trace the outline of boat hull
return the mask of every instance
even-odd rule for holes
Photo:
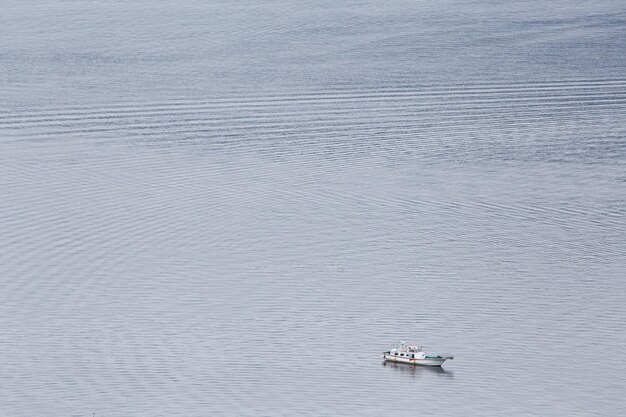
[[[399,357],[394,355],[384,354],[383,357],[385,361],[393,362],[398,363],[405,363],[418,366],[441,366],[448,359],[444,358],[428,358],[420,359],[416,358],[414,359],[403,357]]]

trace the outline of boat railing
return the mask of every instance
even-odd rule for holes
[[[425,357],[429,359],[454,359],[454,355],[450,353],[442,353],[444,354],[432,355],[426,355]]]

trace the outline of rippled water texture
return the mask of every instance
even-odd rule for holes
[[[198,1],[3,1],[0,9],[0,416],[56,416],[360,416],[617,416],[626,414],[626,280],[626,7],[623,2],[506,2],[392,1],[388,2]],[[381,364],[380,353],[401,339],[414,340],[435,352],[454,352],[455,358],[438,370]]]

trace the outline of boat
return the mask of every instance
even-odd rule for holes
[[[445,354],[431,355],[427,354],[423,351],[421,346],[414,344],[407,345],[405,342],[401,342],[398,346],[382,354],[384,361],[412,364],[412,365],[433,366],[441,366],[445,361],[454,359],[453,354]]]

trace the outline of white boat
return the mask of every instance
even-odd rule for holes
[[[448,359],[452,360],[454,355],[448,354],[429,355],[423,352],[422,348],[414,344],[408,345],[404,342],[401,342],[397,347],[383,353],[383,359],[386,361],[404,363],[415,365],[430,366],[441,366]]]

